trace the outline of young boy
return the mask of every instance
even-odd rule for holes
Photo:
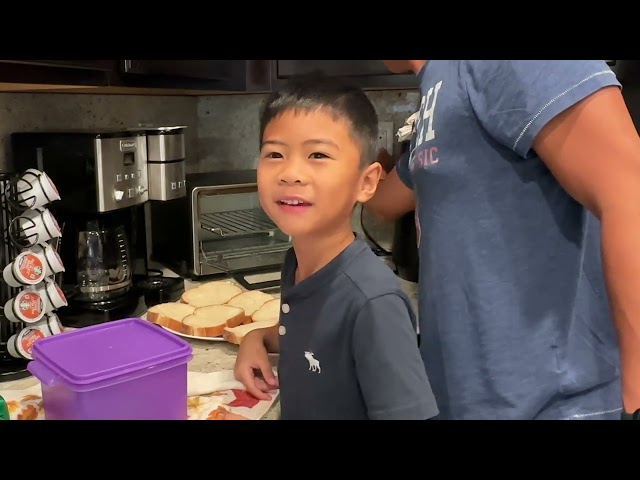
[[[257,398],[270,398],[266,392],[277,385],[280,389],[282,419],[430,419],[438,414],[434,398],[418,348],[414,313],[394,274],[351,229],[353,206],[367,201],[374,195],[381,173],[381,165],[376,162],[377,114],[364,92],[330,77],[314,74],[294,80],[284,89],[269,98],[261,118],[261,150],[258,168],[258,188],[262,208],[281,230],[292,237],[293,248],[287,253],[282,272],[280,321],[278,327],[250,332],[242,341],[234,374]],[[266,352],[279,352],[278,380],[274,379]],[[257,377],[253,369],[261,371],[263,379]]]

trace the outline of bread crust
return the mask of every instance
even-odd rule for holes
[[[251,323],[252,328],[243,328],[239,330],[231,327],[225,328],[222,335],[224,340],[228,342],[236,345],[240,345],[245,336],[249,333],[255,330],[260,329],[266,329],[271,328],[278,325],[279,322],[278,319],[272,318],[274,319],[259,322],[255,322]]]
[[[156,312],[148,311],[147,314],[147,320],[152,323],[165,327],[169,329],[177,332],[181,332],[182,328],[182,321],[167,316]]]
[[[226,320],[226,322],[218,325],[205,327],[190,325],[189,323],[194,320],[192,317],[196,317],[199,309],[196,309],[193,314],[189,315],[182,320],[182,333],[192,336],[205,337],[222,337],[225,327],[235,327],[241,325],[245,318],[244,311],[240,308],[238,308],[238,312],[233,316]],[[238,307],[229,307],[233,309]]]
[[[162,304],[149,308],[146,318],[149,322],[159,325],[177,333],[196,337],[219,338],[233,344],[239,345],[242,339],[236,332],[226,330],[245,325],[256,323],[256,314],[259,323],[271,320],[271,315],[265,316],[264,307],[266,306],[274,313],[279,310],[280,299],[262,291],[258,296],[255,291],[247,291],[230,282],[221,280],[209,282],[188,290],[184,292],[179,300],[168,303],[192,308],[191,313],[181,318],[171,318],[172,311],[163,311]],[[198,326],[192,325],[195,316],[202,316],[209,309],[218,306],[223,306],[236,309],[237,313],[218,325],[206,326]],[[216,285],[224,284],[225,294],[216,296],[217,301],[229,296],[224,303],[212,303],[205,305],[207,295],[198,295],[209,290],[215,290]],[[257,304],[261,304],[251,315],[246,312],[253,310]],[[242,301],[242,295],[249,297],[246,302]],[[237,294],[231,294],[237,289]],[[273,308],[277,303],[277,309]],[[195,301],[192,300],[195,294]],[[264,302],[260,301],[265,298]]]
[[[170,302],[167,303],[155,305],[148,310],[146,317],[149,322],[156,324],[177,332],[182,332],[182,318],[173,318],[160,311],[164,306],[169,306],[174,303],[181,304],[178,302]],[[191,311],[195,311],[195,308],[191,307]],[[185,311],[189,309],[185,309]]]

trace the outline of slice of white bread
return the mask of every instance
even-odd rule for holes
[[[167,328],[176,332],[182,332],[183,328],[182,323],[183,319],[195,311],[195,307],[184,303],[176,302],[169,302],[167,303],[157,304],[148,309],[146,318],[150,322]]]
[[[236,296],[230,299],[227,303],[229,305],[243,308],[245,315],[245,319],[243,323],[250,323],[252,320],[252,315],[268,301],[273,300],[273,296],[258,290],[252,290],[243,292]]]
[[[280,298],[275,298],[266,302],[257,310],[252,314],[252,322],[270,321],[274,319],[279,320],[280,310]]]
[[[223,337],[225,341],[234,344],[239,345],[247,334],[252,331],[258,329],[269,328],[277,325],[279,321],[279,317],[272,317],[269,319],[242,325],[235,327],[226,327],[223,332]]]
[[[244,311],[242,308],[228,305],[211,305],[204,307],[196,308],[192,314],[185,317],[182,322],[182,333],[193,336],[206,337],[221,337],[225,327],[236,327],[242,324],[245,318]]]
[[[238,286],[228,281],[213,281],[201,285],[195,288],[189,289],[182,294],[181,299],[184,303],[191,305],[197,308],[213,305],[221,305],[226,303],[234,297],[242,293],[242,289]]]

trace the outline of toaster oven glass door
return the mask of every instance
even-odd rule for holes
[[[197,244],[201,274],[206,275],[224,273],[232,276],[248,289],[271,289],[279,287],[279,274],[286,252],[291,246],[291,238],[279,230],[260,207],[257,191],[253,188],[235,192],[227,190],[207,190],[199,193],[196,207],[193,211],[198,215],[198,233],[194,232],[194,239],[197,238]]]

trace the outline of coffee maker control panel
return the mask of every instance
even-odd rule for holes
[[[134,135],[130,137],[102,138],[95,138],[97,190],[98,211],[104,212],[145,203],[149,199],[148,188],[147,155],[147,143],[144,135]]]

